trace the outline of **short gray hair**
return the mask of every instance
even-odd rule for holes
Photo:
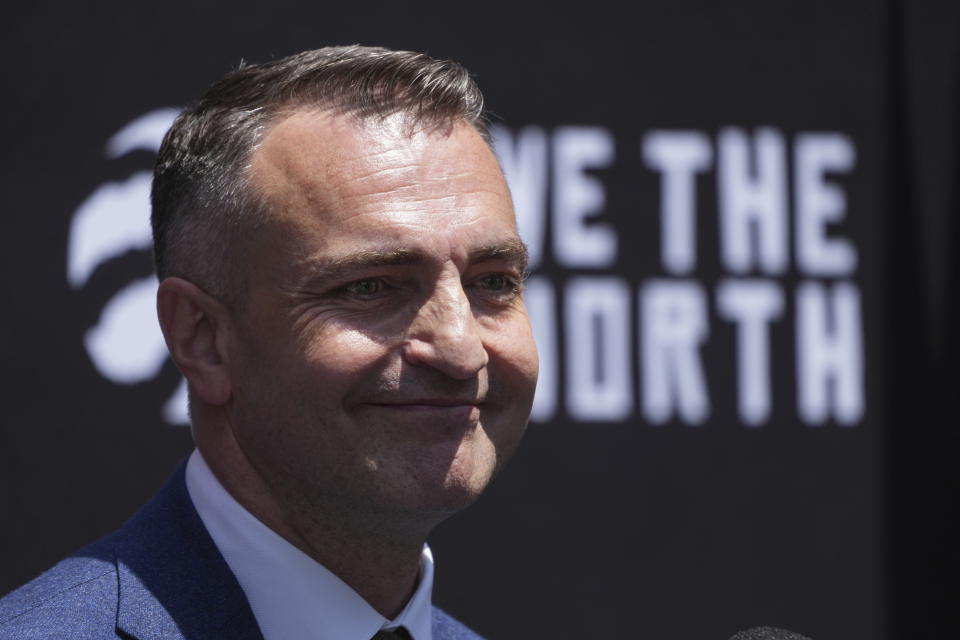
[[[297,109],[316,108],[366,119],[406,112],[417,125],[439,128],[450,127],[462,120],[471,124],[489,144],[482,94],[468,72],[456,62],[431,58],[424,54],[355,45],[317,49],[263,64],[243,65],[211,86],[199,100],[180,115],[164,138],[157,158],[151,197],[155,260],[158,277],[176,276],[185,278],[228,304],[242,304],[242,232],[253,232],[265,217],[266,205],[248,182],[251,158],[273,121]]]

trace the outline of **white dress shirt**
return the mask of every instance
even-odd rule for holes
[[[392,620],[387,620],[337,576],[295,547],[252,515],[229,494],[214,475],[200,453],[196,449],[189,458],[186,469],[186,485],[194,505],[207,530],[238,581],[245,594],[265,640],[370,640],[378,630],[404,626],[415,640],[431,640],[433,560],[429,549],[425,544],[421,558],[419,582],[415,592],[401,613]]]

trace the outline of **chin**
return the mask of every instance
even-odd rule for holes
[[[400,452],[394,449],[393,464],[386,463],[381,469],[385,472],[377,482],[381,495],[393,508],[415,519],[430,519],[435,524],[474,503],[481,495],[514,452],[522,434],[523,429],[501,430],[494,428],[491,433],[481,425],[458,439],[436,442],[425,446],[421,442]]]
[[[415,485],[410,487],[413,495],[408,496],[413,499],[408,503],[412,511],[433,514],[444,518],[465,508],[477,500],[488,486],[495,473],[497,456],[492,449],[480,452],[462,450],[442,468],[429,466],[411,479]]]

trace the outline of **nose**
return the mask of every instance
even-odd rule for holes
[[[455,282],[439,284],[430,297],[418,310],[416,316],[408,329],[403,346],[404,359],[411,364],[431,367],[454,379],[465,380],[472,378],[487,365],[489,357],[481,337],[480,329],[469,300],[458,278]]]

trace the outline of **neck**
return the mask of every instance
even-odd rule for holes
[[[351,505],[337,505],[315,500],[300,505],[283,499],[270,481],[259,473],[232,437],[215,437],[221,429],[195,428],[196,443],[208,465],[223,487],[249,512],[287,541],[340,578],[382,615],[390,620],[400,613],[416,589],[423,546],[433,523],[414,521],[401,522],[394,518],[380,517]]]

